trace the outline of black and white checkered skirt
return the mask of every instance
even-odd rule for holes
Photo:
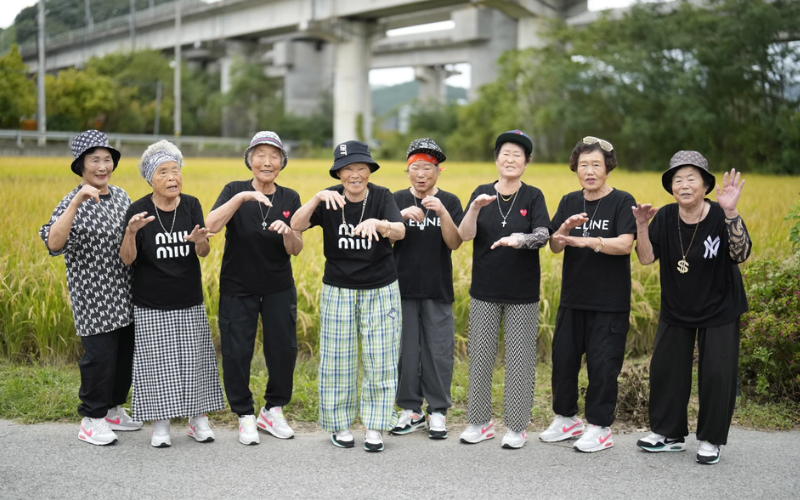
[[[179,417],[189,417],[224,408],[224,402],[210,330],[203,303],[190,308],[177,310],[158,310],[134,306],[135,344],[133,367],[133,378],[132,417],[139,421],[149,421]]]

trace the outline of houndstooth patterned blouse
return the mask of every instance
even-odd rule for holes
[[[77,335],[89,336],[112,331],[132,323],[131,294],[131,269],[122,262],[119,253],[124,233],[123,220],[132,200],[124,190],[115,186],[109,186],[110,195],[101,195],[101,202],[97,203],[91,199],[84,202],[78,209],[69,235],[63,249],[49,252],[51,256],[64,255],[70,299]],[[48,223],[41,227],[39,234],[46,245],[51,227],[66,210],[69,204],[80,189],[80,185],[62,199],[55,209]]]

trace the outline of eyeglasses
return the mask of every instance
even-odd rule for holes
[[[582,139],[583,143],[587,145],[600,144],[601,149],[607,152],[613,151],[613,147],[611,143],[602,139],[595,137],[591,136],[587,136]]]

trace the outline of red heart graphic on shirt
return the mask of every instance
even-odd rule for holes
[[[290,211],[283,211],[283,215],[285,218],[289,218],[289,217],[291,213]]]
[[[527,215],[527,209],[521,209],[520,212],[523,217]]]

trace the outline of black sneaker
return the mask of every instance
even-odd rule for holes
[[[341,448],[354,448],[354,439],[349,429],[344,429],[331,434],[331,440],[334,445]]]
[[[404,409],[399,416],[397,424],[394,428],[389,431],[391,434],[398,435],[408,434],[416,430],[424,428],[427,425],[425,416],[421,411],[417,411]]]
[[[384,450],[384,446],[382,438],[382,432],[376,430],[366,429],[365,434],[364,449],[369,452],[380,452]]]
[[[685,440],[683,437],[677,438],[667,438],[659,434],[651,433],[650,435],[637,441],[637,446],[648,452],[672,452],[685,451],[686,447]]]
[[[714,445],[706,441],[701,441],[700,447],[696,457],[696,462],[701,464],[708,465],[719,463],[720,453],[720,446]]]

